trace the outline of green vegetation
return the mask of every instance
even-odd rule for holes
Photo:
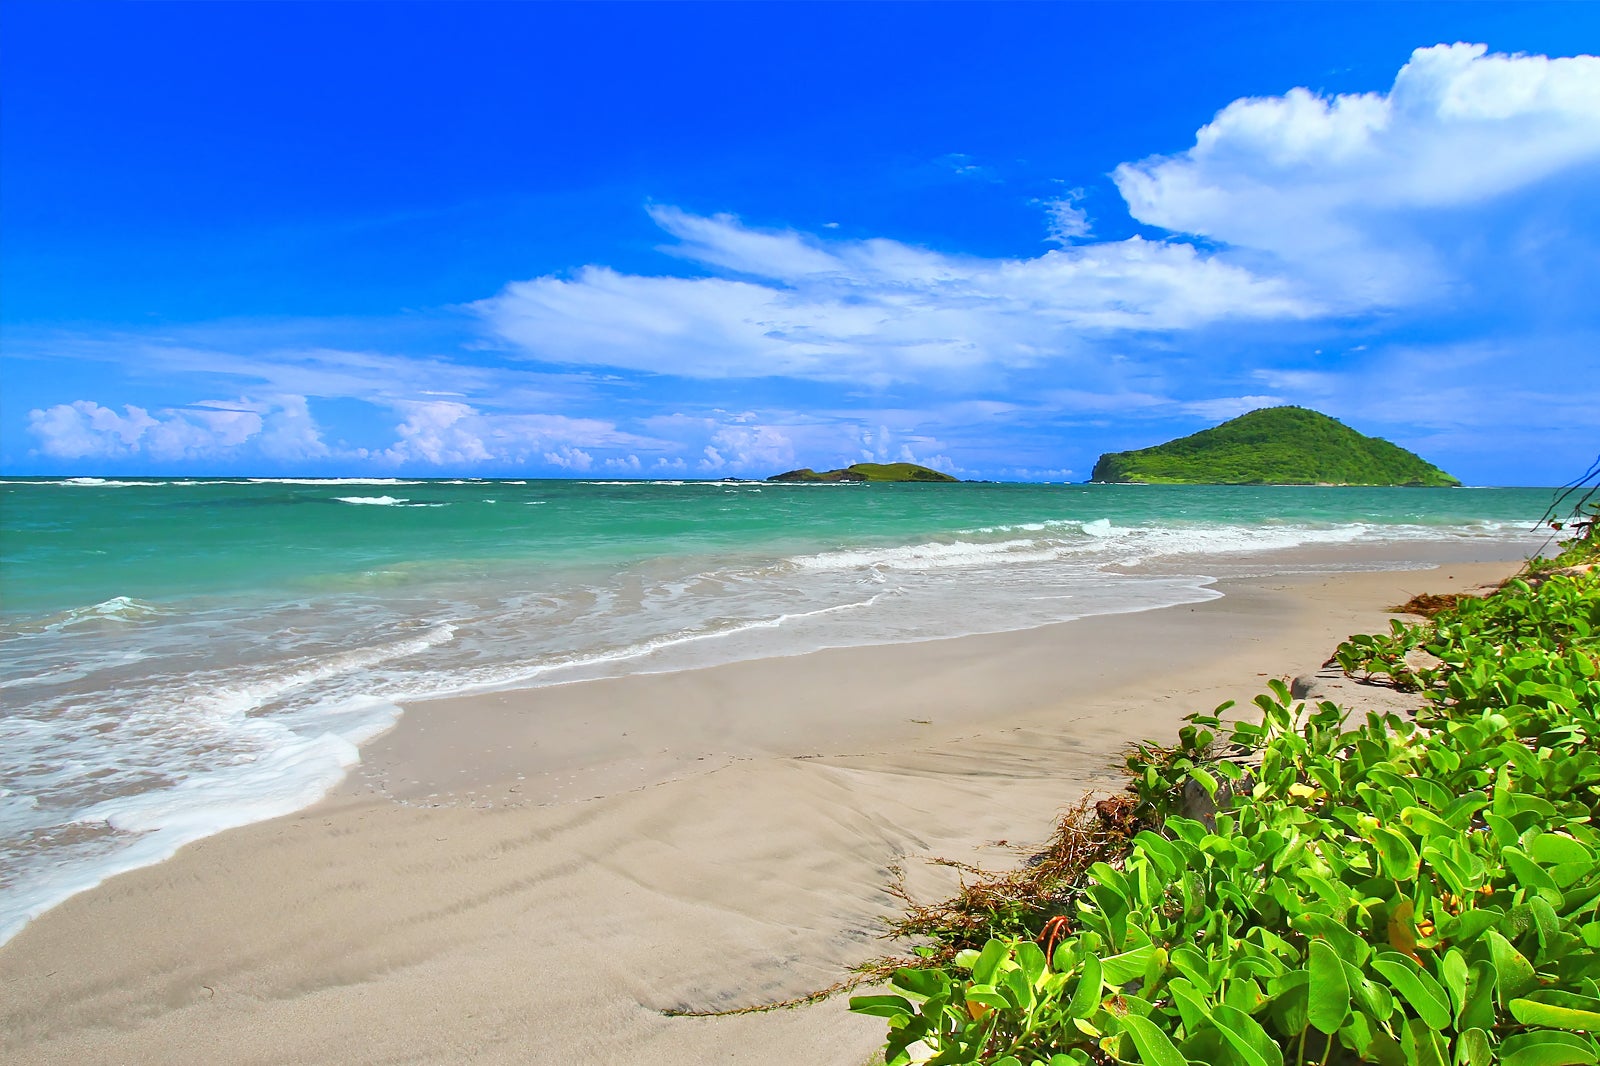
[[[1570,521],[1564,522],[1557,521],[1549,523],[1555,530],[1571,529],[1575,535],[1565,543],[1561,551],[1551,559],[1534,559],[1529,568],[1537,573],[1593,564],[1600,561],[1600,537],[1595,534],[1596,521],[1600,518],[1600,503],[1580,505]]]
[[[1127,757],[1131,794],[1069,813],[1037,867],[981,880],[948,904],[914,909],[897,930],[932,936],[920,963],[895,971],[888,994],[853,997],[852,1010],[888,1019],[887,1063],[1092,1064],[1272,1066],[1369,1062],[1393,1066],[1562,1066],[1600,1062],[1600,571],[1578,567],[1563,573],[1531,571],[1488,598],[1463,598],[1417,626],[1395,622],[1387,636],[1351,638],[1336,653],[1346,671],[1420,692],[1415,720],[1390,713],[1354,721],[1334,703],[1297,704],[1281,681],[1255,700],[1262,720],[1224,725],[1219,715],[1192,716],[1175,747],[1142,744]],[[1595,554],[1592,537],[1570,551]]]
[[[920,465],[902,462],[885,464],[873,463],[858,463],[845,468],[819,473],[809,468],[804,468],[783,473],[766,478],[772,482],[834,482],[845,481],[868,482],[958,482],[957,478]]]
[[[1093,470],[1092,481],[1127,483],[1393,485],[1451,488],[1460,482],[1414,454],[1387,441],[1363,435],[1324,414],[1298,407],[1277,407],[1254,411],[1199,433],[1150,448],[1101,455]]]

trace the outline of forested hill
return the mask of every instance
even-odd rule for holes
[[[1287,406],[1256,410],[1212,428],[1161,445],[1138,450],[1103,454],[1093,468],[1093,482],[1217,484],[1305,484],[1449,487],[1461,482],[1413,453],[1380,438],[1366,436],[1321,413],[1300,407]]]
[[[771,482],[832,482],[843,481],[866,482],[938,482],[949,483],[958,481],[956,477],[916,464],[901,462],[888,464],[870,463],[857,463],[848,467],[819,473],[808,467],[771,476],[767,480]]]

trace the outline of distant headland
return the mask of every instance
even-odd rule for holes
[[[1101,455],[1092,472],[1093,482],[1161,484],[1247,484],[1443,487],[1459,487],[1460,481],[1413,453],[1383,439],[1366,436],[1319,412],[1294,405],[1256,410],[1206,430],[1153,447]]]
[[[959,482],[958,478],[920,465],[902,462],[898,463],[857,463],[848,467],[821,472],[808,468],[796,469],[768,477],[768,482],[929,482],[942,483]]]

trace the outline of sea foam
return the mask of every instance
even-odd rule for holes
[[[861,496],[771,492],[746,482],[578,484],[494,482],[498,506],[477,506],[485,484],[428,482],[429,501],[397,496],[401,478],[281,478],[175,494],[22,493],[8,498],[8,522],[23,505],[37,510],[41,559],[66,527],[83,538],[69,568],[36,577],[32,600],[50,607],[0,619],[0,780],[0,871],[0,930],[13,931],[29,916],[119,870],[157,861],[191,839],[314,803],[357,758],[360,742],[389,726],[407,702],[452,694],[671,670],[841,646],[883,644],[1030,628],[1073,619],[1215,599],[1217,577],[1305,565],[1314,548],[1339,567],[1339,552],[1359,547],[1361,567],[1389,565],[1374,547],[1439,540],[1497,551],[1528,539],[1514,516],[1544,504],[1501,503],[1499,496],[1279,492],[1254,505],[1249,494],[971,486],[912,493],[839,482]],[[377,507],[455,507],[414,522],[305,505],[309,499]],[[164,555],[206,562],[169,571],[175,585],[150,592],[151,562]],[[383,485],[373,493],[285,492],[280,486]],[[73,582],[81,606],[63,609],[47,577]],[[198,520],[213,532],[202,553],[190,538]],[[255,581],[203,585],[217,573]],[[1299,554],[1270,561],[1266,553],[1289,547]],[[129,537],[153,529],[136,554]],[[1202,517],[1179,520],[1182,504]]]

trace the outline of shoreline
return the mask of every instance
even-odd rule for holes
[[[882,1040],[882,1027],[835,1002],[778,1014],[706,1019],[664,1018],[662,1009],[724,1009],[789,997],[833,983],[848,966],[883,952],[874,921],[896,908],[884,890],[891,866],[903,862],[914,894],[940,892],[940,875],[917,859],[940,855],[1000,865],[1008,852],[983,843],[1046,830],[1051,814],[1089,789],[1121,788],[1111,760],[1128,740],[1169,735],[1182,715],[1260,692],[1267,677],[1312,670],[1344,636],[1383,624],[1385,607],[1419,591],[1446,591],[1504,576],[1518,563],[1448,563],[1441,570],[1299,575],[1218,582],[1222,599],[1134,614],[1100,616],[1018,632],[827,652],[411,704],[395,729],[369,744],[345,785],[306,811],[202,839],[161,864],[123,874],[44,913],[0,949],[7,1056],[26,1061],[213,1061],[220,1041],[234,1061],[614,1061],[636,1055],[663,1062],[752,1061],[861,1062]]]

